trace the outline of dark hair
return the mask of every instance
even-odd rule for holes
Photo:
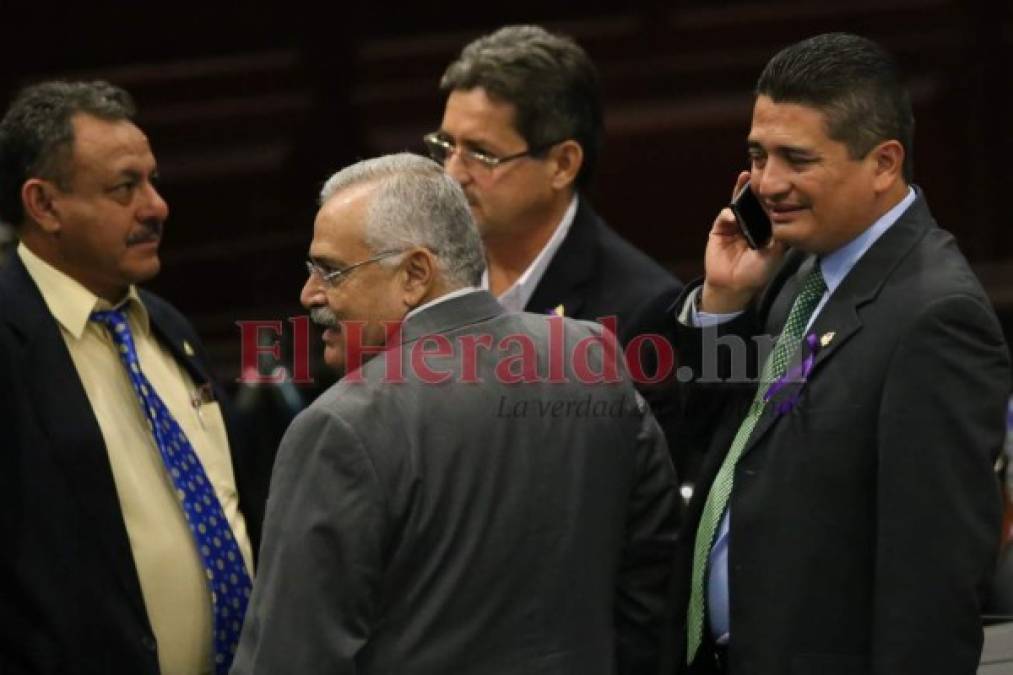
[[[756,96],[765,95],[777,102],[798,103],[816,108],[826,115],[828,137],[846,145],[853,158],[862,158],[876,145],[887,140],[899,140],[905,151],[903,178],[910,183],[913,177],[913,144],[914,120],[907,90],[901,82],[899,70],[893,58],[880,46],[867,38],[845,33],[828,33],[809,38],[783,49],[768,62],[756,85]]]
[[[72,153],[74,137],[72,119],[75,114],[84,113],[107,120],[132,119],[136,111],[133,101],[127,92],[104,81],[84,82],[48,81],[26,87],[20,91],[0,123],[0,218],[12,225],[20,225],[25,217],[20,194],[24,181],[36,177],[54,181],[64,189],[69,189],[68,161]]]
[[[531,147],[537,147],[573,138],[582,146],[584,159],[576,180],[579,188],[589,184],[600,151],[603,123],[597,71],[585,51],[570,38],[553,34],[538,26],[506,26],[465,46],[458,59],[449,66],[441,79],[440,88],[445,92],[483,88],[491,97],[513,104],[516,108],[516,129]]]

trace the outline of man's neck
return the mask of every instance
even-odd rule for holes
[[[102,298],[115,305],[123,299],[129,291],[129,287],[113,287],[94,283],[87,274],[81,272],[79,268],[66,259],[57,247],[53,245],[46,235],[22,225],[20,242],[42,261],[80,284],[97,297]]]
[[[438,290],[435,290],[429,293],[413,308],[405,314],[403,321],[407,321],[411,316],[415,315],[436,304],[472,292],[479,290],[477,287],[463,285],[457,283],[453,284],[441,284]]]
[[[899,180],[882,194],[878,195],[875,201],[865,219],[866,225],[860,232],[856,233],[855,238],[859,236],[877,223],[881,218],[895,207],[907,197],[910,187],[907,183]]]
[[[906,198],[911,188],[907,182],[899,180],[880,198],[878,212],[876,216],[877,220],[900,203],[900,202]]]
[[[561,222],[573,196],[570,192],[554,202],[551,207],[532,220],[532,222],[508,235],[484,240],[486,255],[489,290],[495,296],[499,296],[512,286],[531,264],[546,245]]]

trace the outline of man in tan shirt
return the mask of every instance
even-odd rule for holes
[[[263,507],[240,503],[227,430],[203,349],[190,324],[166,302],[136,287],[159,272],[158,248],[168,207],[156,189],[157,169],[147,138],[131,120],[135,109],[127,93],[106,83],[47,82],[23,90],[0,123],[0,218],[18,228],[20,243],[0,272],[0,535],[0,672],[184,674],[226,672],[241,624],[253,566],[251,536],[259,525],[247,518]]]

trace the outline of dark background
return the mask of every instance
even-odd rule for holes
[[[466,42],[505,23],[538,23],[578,39],[598,65],[603,85],[607,132],[604,155],[590,198],[613,227],[687,280],[699,273],[706,234],[717,211],[726,204],[737,172],[745,167],[752,87],[765,62],[784,45],[821,31],[850,30],[880,41],[897,56],[909,78],[916,115],[915,174],[940,224],[953,232],[981,278],[1009,332],[1013,324],[1013,232],[1009,204],[1013,186],[1013,73],[1013,2],[935,0],[860,0],[735,2],[699,1],[608,3],[365,3],[354,6],[275,3],[259,7],[212,3],[124,3],[43,5],[0,1],[0,98],[5,106],[21,85],[50,77],[103,78],[128,89],[139,103],[139,123],[153,143],[171,213],[163,249],[163,273],[150,285],[190,316],[213,352],[223,377],[234,381],[240,365],[238,320],[283,319],[302,313],[298,301],[318,188],[330,173],[360,158],[406,149],[422,152],[421,135],[438,127],[444,102],[436,87],[443,70]]]

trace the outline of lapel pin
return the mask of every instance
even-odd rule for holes
[[[825,347],[829,345],[835,336],[835,332],[828,332],[821,335],[820,341],[821,347]]]
[[[183,350],[187,356],[192,357],[195,355],[195,351],[191,345],[188,341],[184,340],[182,344]]]
[[[556,315],[556,316],[563,317],[565,313],[564,312],[564,305],[561,304],[557,306],[552,310],[552,313]]]

